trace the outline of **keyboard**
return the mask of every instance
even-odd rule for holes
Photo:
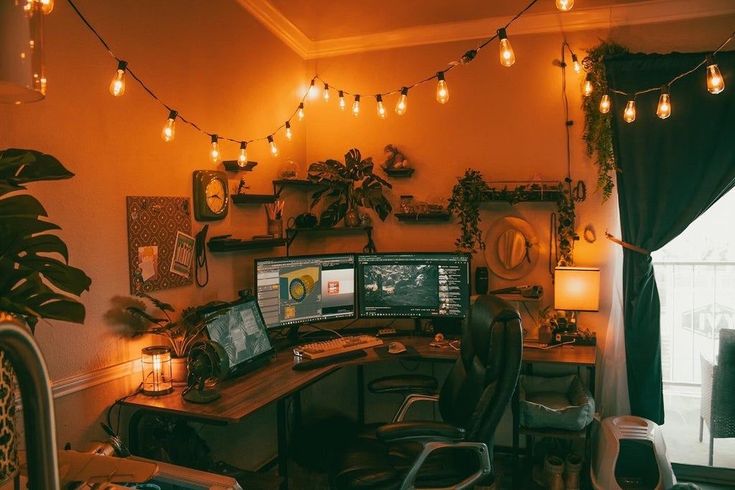
[[[345,336],[330,340],[311,343],[296,347],[293,351],[295,356],[311,359],[317,359],[342,354],[348,352],[370,348],[383,345],[383,341],[373,336],[365,335],[358,335],[354,336]]]

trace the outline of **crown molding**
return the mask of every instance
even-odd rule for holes
[[[364,52],[485,38],[492,34],[495,28],[506,23],[510,17],[496,17],[457,22],[418,26],[371,34],[321,40],[311,40],[267,0],[237,0],[240,4],[276,36],[303,58],[308,60],[354,54]],[[727,0],[649,0],[643,2],[585,9],[578,8],[566,13],[554,12],[525,15],[515,22],[509,32],[518,35],[605,29],[626,25],[636,25],[671,22],[726,15],[735,13],[735,2]]]

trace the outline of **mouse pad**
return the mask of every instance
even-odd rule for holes
[[[388,344],[380,347],[375,347],[374,349],[377,354],[379,358],[384,359],[390,358],[413,357],[419,357],[419,353],[414,347],[410,346],[406,346],[406,351],[399,354],[392,354],[388,352]]]

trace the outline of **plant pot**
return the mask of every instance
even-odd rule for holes
[[[344,217],[345,222],[345,226],[350,227],[357,227],[361,225],[361,221],[359,212],[355,208],[351,208],[353,209],[348,210]]]
[[[173,386],[185,386],[188,384],[187,357],[171,357],[171,377]]]

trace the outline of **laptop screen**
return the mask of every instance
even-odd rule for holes
[[[252,299],[234,303],[226,312],[218,316],[207,325],[207,330],[210,338],[221,345],[227,353],[230,365],[230,374],[240,374],[246,366],[256,360],[260,359],[273,352],[273,348],[270,342],[262,315],[256,301]]]

